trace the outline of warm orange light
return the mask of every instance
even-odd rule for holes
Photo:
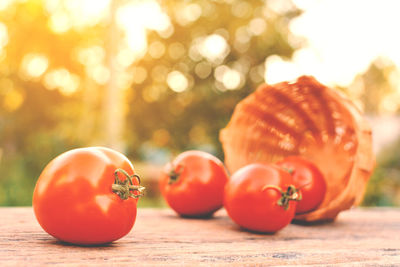
[[[70,95],[74,93],[78,90],[80,82],[80,77],[75,74],[70,73],[67,69],[63,68],[59,68],[61,69],[57,69],[49,71],[44,77],[44,85],[50,90],[58,89],[62,94],[66,95]]]
[[[41,76],[46,70],[48,67],[49,62],[47,57],[41,54],[28,54],[26,55],[25,55],[22,61],[21,69],[22,73],[25,77],[29,79],[33,78],[37,78]]]

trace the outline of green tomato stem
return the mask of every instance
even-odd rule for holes
[[[140,186],[141,181],[138,175],[130,175],[124,170],[119,168],[114,171],[115,181],[114,179],[114,184],[112,184],[112,192],[116,193],[122,200],[125,200],[131,197],[136,199],[143,195],[145,188],[146,187]],[[119,180],[118,173],[122,173],[127,178],[123,181]],[[139,185],[134,185],[132,179],[132,178],[136,178],[139,184]]]
[[[171,169],[168,174],[169,178],[168,184],[172,184],[178,181],[178,180],[180,176],[183,171],[184,166],[183,165],[179,165],[175,166],[175,165],[171,163]]]
[[[293,185],[288,186],[287,190],[283,191],[279,186],[273,185],[267,185],[263,187],[262,191],[269,189],[273,189],[277,191],[281,194],[281,198],[278,200],[277,204],[283,207],[286,211],[289,207],[290,200],[291,201],[300,201],[302,198],[301,192]]]

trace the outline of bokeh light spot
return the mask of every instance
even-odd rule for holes
[[[15,111],[16,110],[22,105],[24,101],[24,97],[22,93],[17,90],[13,89],[9,90],[8,89],[7,95],[6,93],[3,99],[3,106],[6,111],[11,112]]]
[[[164,54],[166,49],[164,44],[162,42],[158,41],[155,41],[150,44],[148,51],[151,57],[155,59],[161,58]]]
[[[134,61],[135,59],[135,55],[133,51],[131,49],[125,48],[126,49],[121,49],[117,54],[117,61],[119,65],[125,68],[130,66]]]
[[[185,75],[178,71],[173,71],[169,73],[167,77],[167,83],[170,88],[174,91],[179,93],[184,91],[188,88],[189,82]]]
[[[92,67],[96,65],[100,64],[104,61],[105,57],[105,51],[103,47],[99,46],[91,46],[93,47],[82,48],[78,50],[77,57],[79,62],[87,67]]]
[[[152,135],[152,140],[157,146],[162,147],[167,145],[170,139],[170,135],[168,131],[165,129],[158,129],[154,131]]]
[[[165,90],[166,89],[165,86],[159,84],[155,84],[155,85],[145,87],[142,92],[142,96],[145,101],[149,103],[155,102],[155,101],[159,100],[162,94]]]
[[[175,42],[170,45],[169,44],[168,51],[169,55],[172,59],[176,60],[180,58],[184,55],[186,51],[185,47],[181,43],[177,42]]]
[[[53,14],[52,14],[49,20],[49,26],[52,31],[59,34],[66,32],[71,28],[72,24],[69,17],[67,13],[63,11],[59,11]]]
[[[90,74],[92,79],[97,83],[101,85],[105,85],[109,80],[110,76],[110,72],[108,68],[106,66],[102,65],[97,65],[99,66],[95,66]]]
[[[76,92],[79,87],[80,81],[79,77],[75,74],[71,74],[67,69],[63,68],[59,68],[59,69],[52,70],[47,73],[44,77],[44,84],[49,90],[53,90],[57,89],[63,94],[67,96],[71,95]]]
[[[224,88],[219,87],[218,85],[217,88],[223,91],[226,89],[231,90],[238,89],[241,84],[242,79],[245,79],[240,76],[242,76],[240,72],[225,65],[221,65],[216,68],[214,72],[214,75],[217,81],[223,84]]]
[[[153,80],[161,83],[165,83],[169,70],[165,65],[156,65],[151,71],[151,76]]]
[[[239,18],[243,18],[247,17],[251,14],[252,8],[250,4],[246,1],[235,1],[231,8],[231,11],[233,15]]]
[[[48,61],[47,57],[41,54],[35,54],[31,53],[24,56],[21,67],[22,69],[23,75],[29,78],[27,79],[40,77],[46,70],[48,67],[49,62]]]
[[[229,52],[229,46],[225,38],[218,34],[212,34],[208,36],[207,36],[200,45],[199,50],[202,56],[206,58],[210,61],[217,61],[218,59],[223,60]]]
[[[256,35],[261,35],[265,31],[267,26],[265,20],[261,18],[256,18],[252,20],[251,20],[249,24],[249,29],[252,34],[258,36]]]
[[[232,90],[236,89],[239,87],[241,80],[241,76],[239,72],[233,69],[228,69],[223,75],[222,81],[224,85],[227,89]]]
[[[177,8],[175,14],[175,18],[178,23],[183,26],[186,26],[191,23],[195,21],[200,17],[202,13],[202,9],[201,6],[195,3],[191,3],[193,4],[183,5],[179,8]]]
[[[140,66],[135,66],[137,67],[132,68],[132,72],[133,80],[134,83],[139,84],[143,83],[147,77],[147,72],[145,68]]]
[[[212,68],[210,64],[206,62],[201,62],[197,64],[196,64],[195,68],[195,72],[198,77],[202,79],[204,79],[208,77],[212,71]]]

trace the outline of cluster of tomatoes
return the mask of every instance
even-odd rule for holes
[[[197,151],[187,151],[179,155],[173,162],[166,165],[160,180],[160,187],[162,194],[171,208],[180,215],[184,217],[209,217],[217,210],[224,206],[230,218],[240,226],[248,230],[257,232],[270,233],[276,232],[290,223],[296,214],[309,212],[317,208],[323,201],[326,190],[326,185],[323,175],[313,163],[299,156],[290,156],[275,164],[263,163],[255,163],[245,166],[238,170],[229,178],[223,163],[217,158],[205,152]]]
[[[166,165],[160,179],[160,190],[170,207],[183,217],[208,217],[223,206],[232,220],[245,229],[260,232],[275,232],[290,223],[296,213],[308,212],[316,208],[323,200],[326,189],[324,178],[315,165],[301,157],[289,157],[275,164],[254,163],[241,168],[229,178],[223,163],[211,154],[199,151],[189,151],[181,153],[173,162]],[[109,243],[126,235],[134,225],[137,209],[137,202],[144,189],[140,184],[140,178],[135,173],[131,162],[122,154],[111,149],[100,147],[73,149],[60,155],[51,161],[45,168],[37,181],[33,196],[33,207],[37,220],[44,230],[61,241],[77,244],[88,245]]]

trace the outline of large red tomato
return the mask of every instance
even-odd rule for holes
[[[139,185],[140,180],[134,173],[133,167],[129,160],[122,154],[111,149],[99,147],[75,149],[64,153],[52,160],[44,169],[37,182],[33,196],[33,206],[36,217],[39,223],[46,232],[60,240],[71,243],[87,245],[109,243],[126,235],[134,225],[137,209],[137,200],[144,188]]]
[[[166,165],[160,178],[160,189],[163,196],[168,204],[174,211],[183,216],[196,217],[204,217],[212,215],[215,211],[222,207],[223,203],[223,197],[224,187],[228,179],[227,173],[222,162],[212,155],[201,151],[187,151],[182,153],[171,163]]]
[[[299,214],[311,211],[317,208],[322,202],[325,196],[326,190],[326,183],[323,175],[318,168],[311,162],[301,157],[297,156],[290,156],[277,163],[278,165],[283,167],[289,170],[293,176],[294,184],[300,191],[302,195],[302,199],[297,205],[296,210],[296,214]]]
[[[226,185],[225,190],[224,205],[230,218],[239,225],[244,228],[253,231],[271,233],[278,231],[290,223],[295,214],[296,202],[300,197],[293,185],[293,179],[289,173],[274,165],[267,164],[254,163],[241,168],[234,173]]]

